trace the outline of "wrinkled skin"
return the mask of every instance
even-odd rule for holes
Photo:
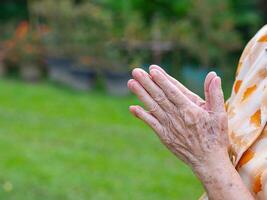
[[[210,72],[207,76],[204,85],[205,91],[205,101],[182,85],[181,83],[170,76],[162,69],[158,66],[154,65],[150,67],[149,74],[141,69],[134,69],[132,73],[133,79],[129,80],[128,85],[129,89],[134,93],[145,106],[146,110],[139,106],[130,106],[130,110],[132,114],[143,121],[152,128],[159,137],[163,144],[180,159],[190,166],[203,185],[210,200],[253,200],[254,198],[246,187],[238,173],[230,161],[228,153],[229,142],[228,137],[227,114],[224,107],[224,98],[221,86],[221,80],[214,72]]]
[[[206,102],[187,89],[180,83],[168,75],[159,66],[150,66],[150,75],[141,69],[134,69],[132,73],[134,79],[129,80],[128,85],[129,89],[144,103],[148,111],[146,111],[139,106],[131,106],[130,110],[133,114],[147,123],[156,133],[164,144],[180,159],[193,168],[197,168],[208,162],[209,156],[214,156],[215,151],[220,155],[227,152],[228,145],[227,126],[227,115],[225,111],[223,93],[221,87],[221,79],[213,72],[209,73],[205,81],[205,90]]]

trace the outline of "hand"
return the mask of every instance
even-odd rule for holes
[[[228,159],[228,143],[229,145],[227,130],[227,115],[225,111],[223,93],[221,87],[221,79],[213,72],[209,73],[206,78],[204,86],[205,90],[205,101],[190,91],[179,82],[165,73],[159,66],[150,66],[150,75],[141,69],[134,69],[132,73],[134,79],[129,80],[128,85],[129,89],[143,102],[148,111],[139,106],[131,106],[130,111],[137,117],[149,125],[156,133],[164,144],[179,158],[191,167],[196,173],[200,173],[209,165],[216,162],[216,159]]]

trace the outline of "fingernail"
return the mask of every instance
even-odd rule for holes
[[[135,117],[138,117],[139,112],[139,108],[140,107],[136,106],[135,105],[134,112]]]
[[[128,79],[128,85],[132,83],[131,82],[134,80],[132,79],[130,79],[129,81]]]
[[[140,76],[143,75],[142,71],[138,70],[137,70],[136,74]]]
[[[155,65],[153,64],[151,65],[150,65],[149,69],[152,70]]]
[[[141,76],[142,74],[142,70],[138,68],[137,68],[133,70],[133,76],[136,75],[137,76]]]
[[[136,117],[137,117],[136,113],[135,106],[130,106],[129,109],[132,114]]]
[[[152,69],[151,72],[152,76],[154,73],[154,75],[158,75],[159,73],[159,71],[155,69]]]
[[[135,80],[131,79],[129,80],[127,85],[129,86],[127,87],[132,87],[134,82],[134,81]]]
[[[139,72],[140,76],[147,76],[147,72],[145,72],[145,71],[140,69]]]

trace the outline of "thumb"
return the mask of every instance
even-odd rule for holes
[[[206,103],[206,109],[209,110],[210,110],[210,101],[209,88],[213,79],[217,77],[217,74],[214,72],[210,72],[206,77],[205,79],[204,86],[205,99]]]
[[[208,92],[209,90],[210,104],[210,110],[213,112],[225,112],[224,100],[224,96],[221,85],[221,78],[217,76],[211,81]]]

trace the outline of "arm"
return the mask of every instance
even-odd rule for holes
[[[206,102],[185,88],[182,84],[166,74],[162,69],[156,66],[151,66],[149,74],[140,69],[133,70],[133,79],[128,82],[128,87],[144,104],[148,111],[139,106],[131,106],[130,111],[137,117],[149,125],[159,137],[163,144],[179,158],[189,165],[203,184],[211,200],[229,199],[233,200],[237,199],[252,200],[253,198],[245,186],[237,172],[231,163],[227,152],[229,144],[227,130],[227,115],[224,108],[224,99],[222,91],[220,78],[214,73],[210,73],[205,80],[205,92]]]
[[[221,156],[219,161],[218,158],[211,158],[209,163],[205,167],[201,169],[196,169],[195,172],[196,176],[200,179],[205,189],[210,200],[241,200],[239,199],[246,200],[254,200],[254,199],[248,190],[243,183],[241,178],[234,167],[230,161],[227,154]]]

